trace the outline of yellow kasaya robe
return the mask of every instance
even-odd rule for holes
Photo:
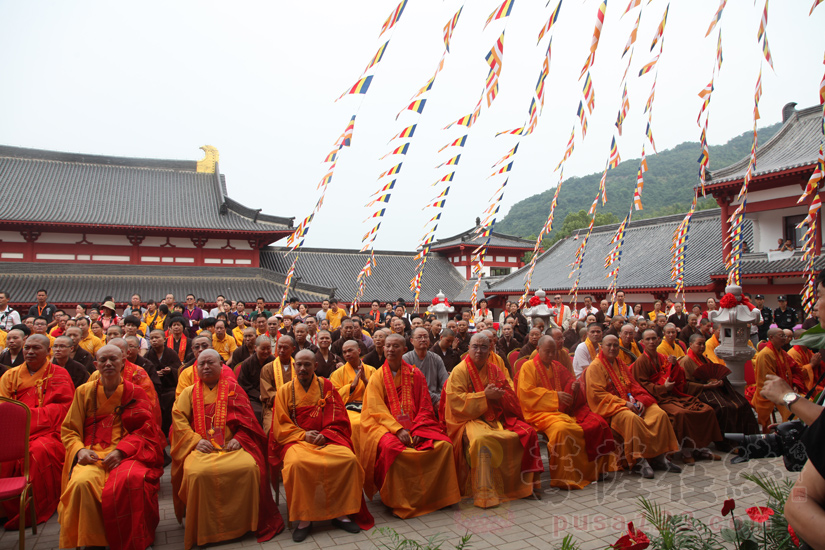
[[[0,330],[0,349],[4,349],[6,346],[6,333],[4,330]]]
[[[519,373],[518,394],[526,422],[546,435],[552,486],[568,489],[581,489],[598,479],[601,474],[618,470],[612,434],[605,421],[590,411],[581,392],[573,392],[571,387],[575,379],[562,364],[556,361],[549,368],[541,365],[540,359],[534,358],[523,365]],[[593,462],[588,457],[588,443],[585,439],[585,430],[577,421],[577,416],[584,418],[589,416],[588,431],[591,438],[590,445],[594,451],[600,451]],[[575,399],[571,407],[563,407],[558,400],[558,390],[568,393]],[[538,369],[544,369],[550,387],[545,386]]]
[[[124,380],[108,399],[102,384],[90,381],[77,388],[74,399],[62,426],[61,436],[66,450],[58,515],[60,526],[59,547],[108,546],[113,550],[144,550],[153,543],[159,516],[157,495],[160,477],[163,473],[162,436],[159,426],[153,420],[153,405],[140,387]],[[94,450],[101,461],[116,449],[125,455],[117,468],[106,470],[100,462],[82,465],[75,463],[78,452],[84,448]]]
[[[90,331],[87,337],[81,339],[78,345],[85,350],[94,357],[95,357],[98,350],[104,345],[102,340],[94,335]]]
[[[707,357],[709,361],[720,364],[726,366],[725,361],[718,357],[715,353],[715,349],[720,345],[720,341],[718,339],[715,334],[706,340],[705,352],[704,353],[705,357]]]
[[[674,342],[675,346],[671,346],[664,337],[661,342],[657,348],[657,352],[666,356],[666,357],[673,356],[677,358],[677,359],[685,356],[685,352],[678,343]]]
[[[679,445],[667,414],[657,405],[655,401],[633,378],[628,367],[618,359],[611,365],[605,354],[601,351],[585,371],[586,393],[588,404],[591,410],[605,419],[613,430],[623,438],[625,459],[630,467],[634,466],[639,458],[653,458],[662,454],[679,451]],[[644,404],[645,410],[641,416],[627,408],[626,404],[629,400],[628,392],[635,400]]]
[[[249,531],[258,531],[259,539],[267,540],[283,529],[283,522],[272,500],[266,468],[266,438],[259,426],[245,393],[234,380],[223,378],[211,389],[201,381],[184,389],[176,401],[172,412],[174,433],[172,448],[172,484],[176,515],[179,522],[186,516],[184,549],[241,537]],[[242,448],[231,452],[221,451],[205,453],[196,449],[197,444],[207,437],[218,450],[234,438]],[[199,412],[197,402],[202,398]]]
[[[351,384],[355,377],[355,370],[348,362],[331,373],[329,380],[340,394],[345,406],[351,404],[361,404],[364,399],[364,395],[366,387],[363,380],[359,380],[355,390],[351,392]],[[351,437],[353,445],[353,451],[360,461],[361,419],[361,414],[360,410],[351,410],[347,408],[352,433]],[[361,365],[364,370],[364,375],[368,383],[376,368],[361,362]]]
[[[572,363],[572,358],[569,349],[563,346],[560,351],[557,351],[557,357],[556,361],[566,368],[570,374],[575,376]],[[538,350],[534,350],[530,355],[530,359],[534,359],[538,353]],[[515,379],[513,383],[518,383]]]
[[[264,433],[269,434],[272,422],[272,417],[273,405],[278,389],[283,385],[291,380],[295,380],[294,358],[290,358],[290,366],[287,377],[279,357],[276,357],[275,360],[264,365],[261,370],[260,381],[260,399],[262,406],[262,422]]]
[[[340,395],[329,380],[314,375],[307,391],[297,380],[288,381],[278,389],[274,403],[269,455],[270,463],[275,469],[281,466],[290,520],[295,521],[321,521],[362,512],[364,472],[352,450],[350,436],[350,424]],[[317,431],[326,438],[326,443],[318,447],[304,440],[307,430]],[[359,525],[365,528],[358,519],[354,518]]]
[[[215,351],[217,351],[222,358],[224,363],[228,362],[231,358],[232,354],[238,346],[233,336],[225,333],[223,340],[219,340],[216,334],[213,334],[212,339],[212,346]]]
[[[184,389],[191,386],[195,383],[197,373],[195,364],[185,367],[181,366],[178,373],[178,380],[175,393],[176,393],[176,400],[180,396]],[[222,365],[221,376],[223,378],[227,378],[232,380],[236,380],[234,371],[225,365]]]
[[[387,363],[376,371],[365,391],[360,423],[362,427],[361,462],[365,469],[365,489],[370,499],[379,488],[382,502],[393,509],[394,514],[403,519],[420,516],[459,502],[461,498],[455,468],[453,447],[435,416],[425,377],[419,369],[404,363],[394,375]],[[407,430],[412,438],[417,436],[422,439],[417,446],[405,447],[396,435],[402,428]]]
[[[775,350],[772,344],[768,341],[767,345],[754,357],[756,382],[756,390],[753,396],[752,404],[757,413],[757,419],[764,432],[767,433],[767,428],[772,422],[771,416],[775,406],[779,412],[783,421],[787,421],[791,413],[789,409],[782,405],[777,405],[761,395],[761,391],[766,380],[768,374],[776,375],[784,380],[796,391],[804,392],[804,385],[802,372],[783,349]]]
[[[627,348],[620,339],[620,349],[619,353],[618,358],[627,365],[632,364],[635,360],[637,358],[642,355],[642,352],[635,341],[631,341],[630,347]],[[631,357],[624,349],[628,349],[635,357]]]
[[[446,385],[446,424],[448,434],[453,444],[460,489],[463,496],[473,496],[475,506],[483,508],[495,506],[502,502],[529,496],[540,483],[542,467],[536,432],[520,419],[521,414],[509,374],[487,361],[479,370],[477,383],[473,383],[472,365],[469,355],[453,369]],[[496,402],[489,402],[484,391],[489,382],[505,390],[505,396]]]

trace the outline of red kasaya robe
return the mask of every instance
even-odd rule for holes
[[[23,364],[6,372],[0,384],[0,395],[22,402],[29,407],[31,414],[29,441],[29,468],[33,491],[37,523],[46,522],[56,511],[60,495],[60,482],[65,452],[60,435],[60,429],[74,395],[74,385],[68,372],[60,366],[49,363],[33,376],[29,373],[27,365]],[[18,529],[19,517],[19,498],[3,502],[6,518],[5,529]],[[13,462],[0,463],[0,478],[23,476],[23,459]],[[25,525],[31,526],[31,514],[27,513]]]
[[[159,519],[158,497],[159,480],[163,472],[163,444],[165,440],[154,418],[155,402],[138,386],[124,379],[117,392],[122,392],[118,407],[108,400],[99,405],[95,415],[89,407],[103,392],[98,382],[89,382],[77,388],[74,401],[62,429],[63,442],[66,448],[66,456],[63,474],[63,485],[66,489],[72,475],[77,455],[81,449],[96,449],[100,457],[109,453],[105,449],[120,450],[125,456],[116,468],[108,472],[101,494],[101,507],[106,542],[112,550],[144,550],[153,544]],[[78,537],[65,532],[69,526],[61,525],[61,547],[86,545],[82,533],[84,526],[70,526],[75,533],[81,531]],[[119,430],[115,428],[119,416]]]

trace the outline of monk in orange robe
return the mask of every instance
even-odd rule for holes
[[[581,489],[608,473],[618,469],[612,431],[604,419],[590,411],[579,383],[567,369],[556,359],[556,342],[551,336],[542,336],[538,343],[538,354],[522,366],[519,376],[518,395],[526,421],[538,431],[544,432],[548,439],[549,468],[552,486],[568,489]]]
[[[668,460],[665,455],[677,451],[679,447],[675,434],[666,413],[656,404],[656,400],[645,391],[633,377],[628,366],[618,359],[619,349],[619,338],[609,335],[602,339],[601,349],[595,359],[585,370],[584,375],[588,405],[592,411],[606,419],[612,430],[622,436],[625,458],[628,466],[646,478],[654,478],[653,469],[681,472],[681,468]]]
[[[316,355],[310,350],[302,350],[295,355],[295,378],[279,387],[274,404],[269,456],[271,467],[282,469],[290,520],[299,522],[293,533],[293,541],[298,542],[305,540],[311,530],[313,521],[331,520],[334,526],[352,533],[372,528],[374,521],[366,506],[363,494],[364,472],[353,452],[350,423],[342,399],[330,381],[315,375]]]
[[[779,376],[796,391],[804,395],[806,391],[803,373],[796,363],[790,358],[783,348],[786,338],[783,330],[778,328],[771,328],[768,332],[768,344],[755,356],[756,372],[756,390],[754,394],[752,403],[757,413],[757,418],[765,433],[768,433],[768,427],[772,422],[771,415],[774,409],[774,403],[760,395],[768,374]],[[780,414],[783,421],[787,420],[791,413],[787,407],[780,405],[776,407]]]
[[[159,520],[158,498],[159,480],[163,472],[162,437],[159,424],[154,420],[154,404],[140,387],[123,378],[123,354],[117,346],[107,345],[98,350],[95,365],[100,376],[97,380],[88,382],[77,388],[74,399],[62,427],[62,438],[66,451],[62,481],[63,489],[58,510],[60,527],[59,548],[75,548],[81,546],[108,546],[113,550],[143,550],[152,545]]]
[[[406,345],[402,335],[393,334],[387,337],[384,344],[385,364],[373,373],[364,395],[360,424],[362,428],[361,463],[365,469],[365,492],[371,499],[376,491],[380,490],[382,502],[393,509],[394,514],[403,519],[420,516],[459,502],[461,497],[456,476],[452,444],[435,416],[426,379],[421,371],[403,361]]]
[[[648,329],[643,334],[644,353],[633,363],[632,370],[633,376],[645,390],[655,398],[659,407],[667,413],[681,448],[682,460],[687,464],[694,464],[696,458],[719,460],[719,456],[710,452],[707,448],[710,443],[723,440],[714,409],[688,393],[685,372],[674,355],[666,356],[660,349],[674,349],[666,340],[661,343],[655,330]],[[665,335],[670,333],[675,338],[675,327],[669,324],[665,329]],[[669,345],[664,348],[663,343]]]
[[[265,363],[260,371],[259,382],[259,397],[262,408],[262,423],[264,433],[269,434],[271,429],[273,404],[278,390],[283,384],[294,378],[294,361],[292,354],[296,346],[295,341],[290,335],[284,335],[277,339],[276,348],[277,354],[272,361]],[[244,376],[248,375],[251,370],[245,369]]]
[[[350,422],[352,433],[353,450],[360,461],[361,454],[360,450],[361,432],[361,412],[365,391],[370,380],[376,369],[372,366],[362,362],[359,355],[360,351],[357,341],[350,340],[344,343],[342,350],[346,363],[331,374],[330,380],[341,396],[347,410]]]
[[[445,389],[447,403],[445,408],[447,432],[453,444],[459,484],[462,494],[473,497],[475,505],[482,508],[495,506],[505,501],[532,496],[540,499],[540,474],[543,469],[536,431],[525,422],[507,371],[496,366],[488,360],[491,348],[489,339],[483,334],[476,334],[471,338],[468,355],[452,370]]]
[[[807,347],[800,345],[794,345],[787,353],[797,364],[801,368],[805,385],[807,390],[811,390],[820,378],[825,367],[821,360],[821,356],[819,352],[815,353]],[[821,392],[825,386],[825,382],[820,382],[817,386],[817,393]],[[805,332],[800,329],[795,333],[795,338],[800,338]]]
[[[60,436],[60,428],[74,396],[74,386],[68,372],[63,368],[49,362],[49,340],[43,335],[31,335],[25,342],[22,351],[25,361],[22,365],[10,369],[0,379],[0,396],[20,401],[29,407],[31,414],[31,424],[29,437],[30,469],[37,523],[46,522],[56,511],[59,500],[61,475],[65,452]],[[5,529],[19,529],[19,499],[3,501],[7,519]],[[23,475],[23,459],[0,464],[0,479]],[[26,514],[25,525],[31,525],[31,514]]]
[[[184,389],[193,385],[199,381],[196,365],[200,353],[208,349],[212,349],[212,339],[208,336],[197,336],[192,340],[191,347],[193,358],[190,364],[181,366],[177,374],[177,383],[175,391],[175,399],[180,396]],[[222,365],[221,373],[221,377],[231,380],[237,380],[233,370],[225,365]]]
[[[200,353],[197,366],[199,381],[183,390],[173,407],[172,487],[178,521],[182,521],[184,510],[186,516],[184,546],[186,550],[195,545],[201,546],[242,536],[249,531],[255,531],[259,542],[267,541],[284,529],[284,523],[272,497],[266,463],[267,439],[256,418],[246,395],[234,379],[222,377],[222,359],[217,351],[209,349]]]

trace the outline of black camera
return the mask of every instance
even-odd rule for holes
[[[737,463],[744,462],[752,459],[756,459],[781,456],[788,471],[796,472],[801,471],[807,459],[807,454],[804,443],[800,442],[806,427],[804,423],[798,420],[780,423],[774,429],[773,433],[767,434],[757,434],[747,435],[739,433],[728,433],[724,434],[725,439],[733,441],[737,444],[735,452],[739,455],[731,461]]]

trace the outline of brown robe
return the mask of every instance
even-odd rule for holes
[[[327,378],[338,368],[338,363],[344,363],[343,358],[329,351],[329,356],[327,360],[324,360],[323,356],[319,350],[315,355],[317,364],[315,374],[320,377]]]
[[[713,442],[722,440],[722,435],[713,408],[685,392],[684,374],[679,367],[672,366],[664,355],[657,353],[652,360],[646,351],[633,363],[632,370],[634,378],[656,399],[659,407],[667,413],[672,425],[678,441],[682,446],[703,449]],[[676,381],[676,386],[668,392],[660,381],[663,372],[669,372],[671,380]]]
[[[722,433],[737,433],[752,434],[759,433],[759,428],[754,411],[747,399],[733,388],[727,378],[723,378],[723,386],[713,389],[707,389],[703,386],[709,380],[698,380],[694,374],[700,365],[709,362],[704,356],[697,358],[689,351],[688,355],[680,358],[680,364],[684,370],[686,377],[686,383],[685,392],[694,396],[714,409]]]

